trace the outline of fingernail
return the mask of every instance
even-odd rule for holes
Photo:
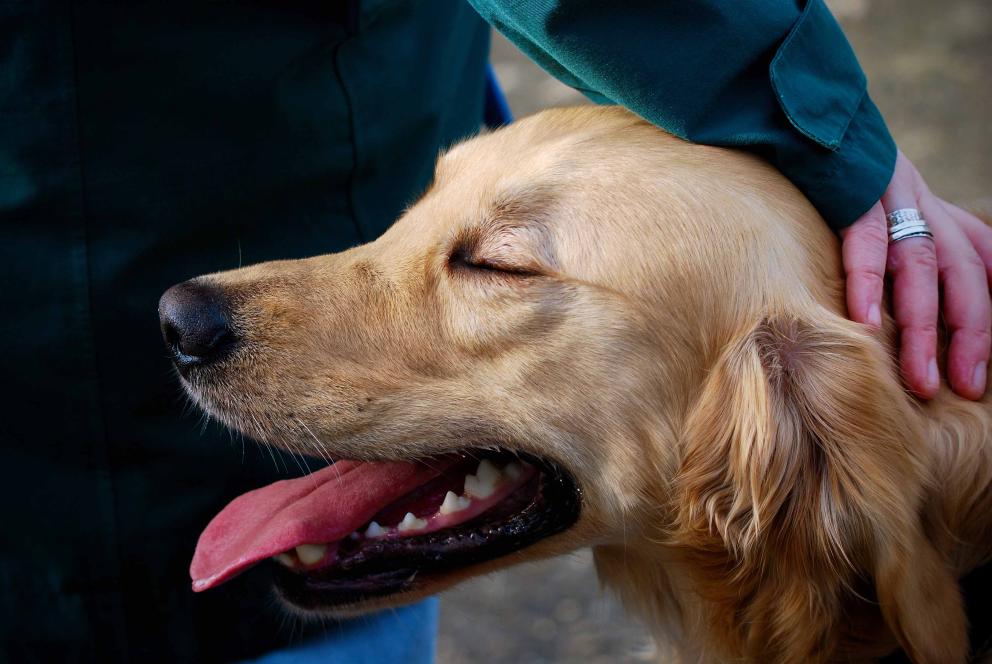
[[[986,373],[987,369],[986,362],[983,361],[976,364],[972,378],[972,384],[976,391],[984,392],[986,380]]]
[[[928,365],[928,371],[927,380],[928,388],[933,389],[937,389],[939,385],[939,373],[936,359],[932,358]]]
[[[877,327],[881,327],[881,320],[880,309],[878,304],[872,304],[869,309],[868,314],[868,322],[872,325]]]

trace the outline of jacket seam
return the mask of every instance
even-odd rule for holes
[[[70,124],[75,135],[79,180],[79,210],[83,236],[86,285],[86,326],[92,350],[92,361],[96,387],[96,397],[100,426],[99,436],[103,453],[103,463],[106,470],[106,480],[109,491],[112,534],[111,541],[116,559],[113,563],[117,569],[116,580],[120,579],[123,556],[120,538],[120,520],[118,512],[118,493],[112,466],[107,419],[103,390],[104,381],[100,368],[100,352],[97,342],[92,313],[94,309],[91,239],[86,199],[86,178],[79,95],[79,81],[76,27],[76,5],[73,1],[69,6],[68,23],[69,27],[72,85],[71,91],[74,120]],[[124,651],[122,660],[127,661],[131,650],[127,630],[127,619],[123,596],[119,584],[115,583],[116,634]]]
[[[353,94],[346,82],[343,70],[341,49],[352,39],[352,35],[347,35],[334,46],[332,54],[333,65],[335,76],[342,91],[348,118],[352,162],[347,178],[346,186],[349,215],[360,243],[367,240],[362,222],[359,218],[359,207],[357,203],[357,188],[359,161],[359,146],[358,131]]]
[[[839,149],[845,135],[867,92],[866,85],[861,91],[851,113],[846,114],[846,120],[838,133],[839,137],[836,141],[824,140],[811,130],[807,129],[795,116],[785,95],[781,90],[779,78],[777,71],[778,66],[784,59],[789,47],[795,39],[811,12],[814,5],[822,0],[809,0],[806,5],[801,15],[777,50],[769,66],[770,81],[779,105],[791,125],[802,134],[822,146],[833,151]]]

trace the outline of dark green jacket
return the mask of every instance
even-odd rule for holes
[[[836,229],[850,224],[879,200],[893,173],[896,148],[879,113],[866,92],[866,79],[848,42],[822,0],[625,0],[618,2],[589,0],[469,0],[487,20],[554,76],[598,102],[623,104],[653,123],[693,142],[745,148],[766,157],[797,185]]]
[[[0,661],[189,662],[240,658],[301,638],[301,626],[278,609],[264,580],[265,569],[211,593],[192,595],[187,570],[197,535],[214,513],[236,494],[299,470],[294,461],[281,460],[278,473],[267,453],[210,425],[203,435],[174,378],[158,329],[156,303],[164,288],[194,275],[258,261],[335,251],[376,237],[427,184],[439,148],[478,130],[482,115],[489,28],[463,0],[357,2],[63,2],[38,0],[0,4],[0,345],[2,352],[0,543]]]

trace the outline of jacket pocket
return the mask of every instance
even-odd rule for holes
[[[771,83],[780,106],[792,125],[804,135],[822,146],[834,151],[839,148],[848,127],[866,93],[867,81],[854,52],[838,24],[822,0],[809,0],[801,15],[777,51],[770,66]]]

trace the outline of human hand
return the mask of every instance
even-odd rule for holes
[[[842,233],[848,311],[853,320],[876,327],[881,325],[881,305],[884,277],[887,271],[893,279],[893,306],[895,319],[900,332],[900,367],[905,384],[921,398],[931,399],[939,389],[939,375],[936,361],[938,312],[941,305],[950,336],[947,366],[949,384],[957,394],[972,400],[980,399],[985,392],[987,367],[990,355],[990,327],[992,320],[989,286],[992,281],[992,229],[973,215],[933,195],[913,164],[900,151],[892,178],[880,202]],[[908,238],[889,245],[886,213],[905,208],[917,208],[933,232],[933,238]]]

